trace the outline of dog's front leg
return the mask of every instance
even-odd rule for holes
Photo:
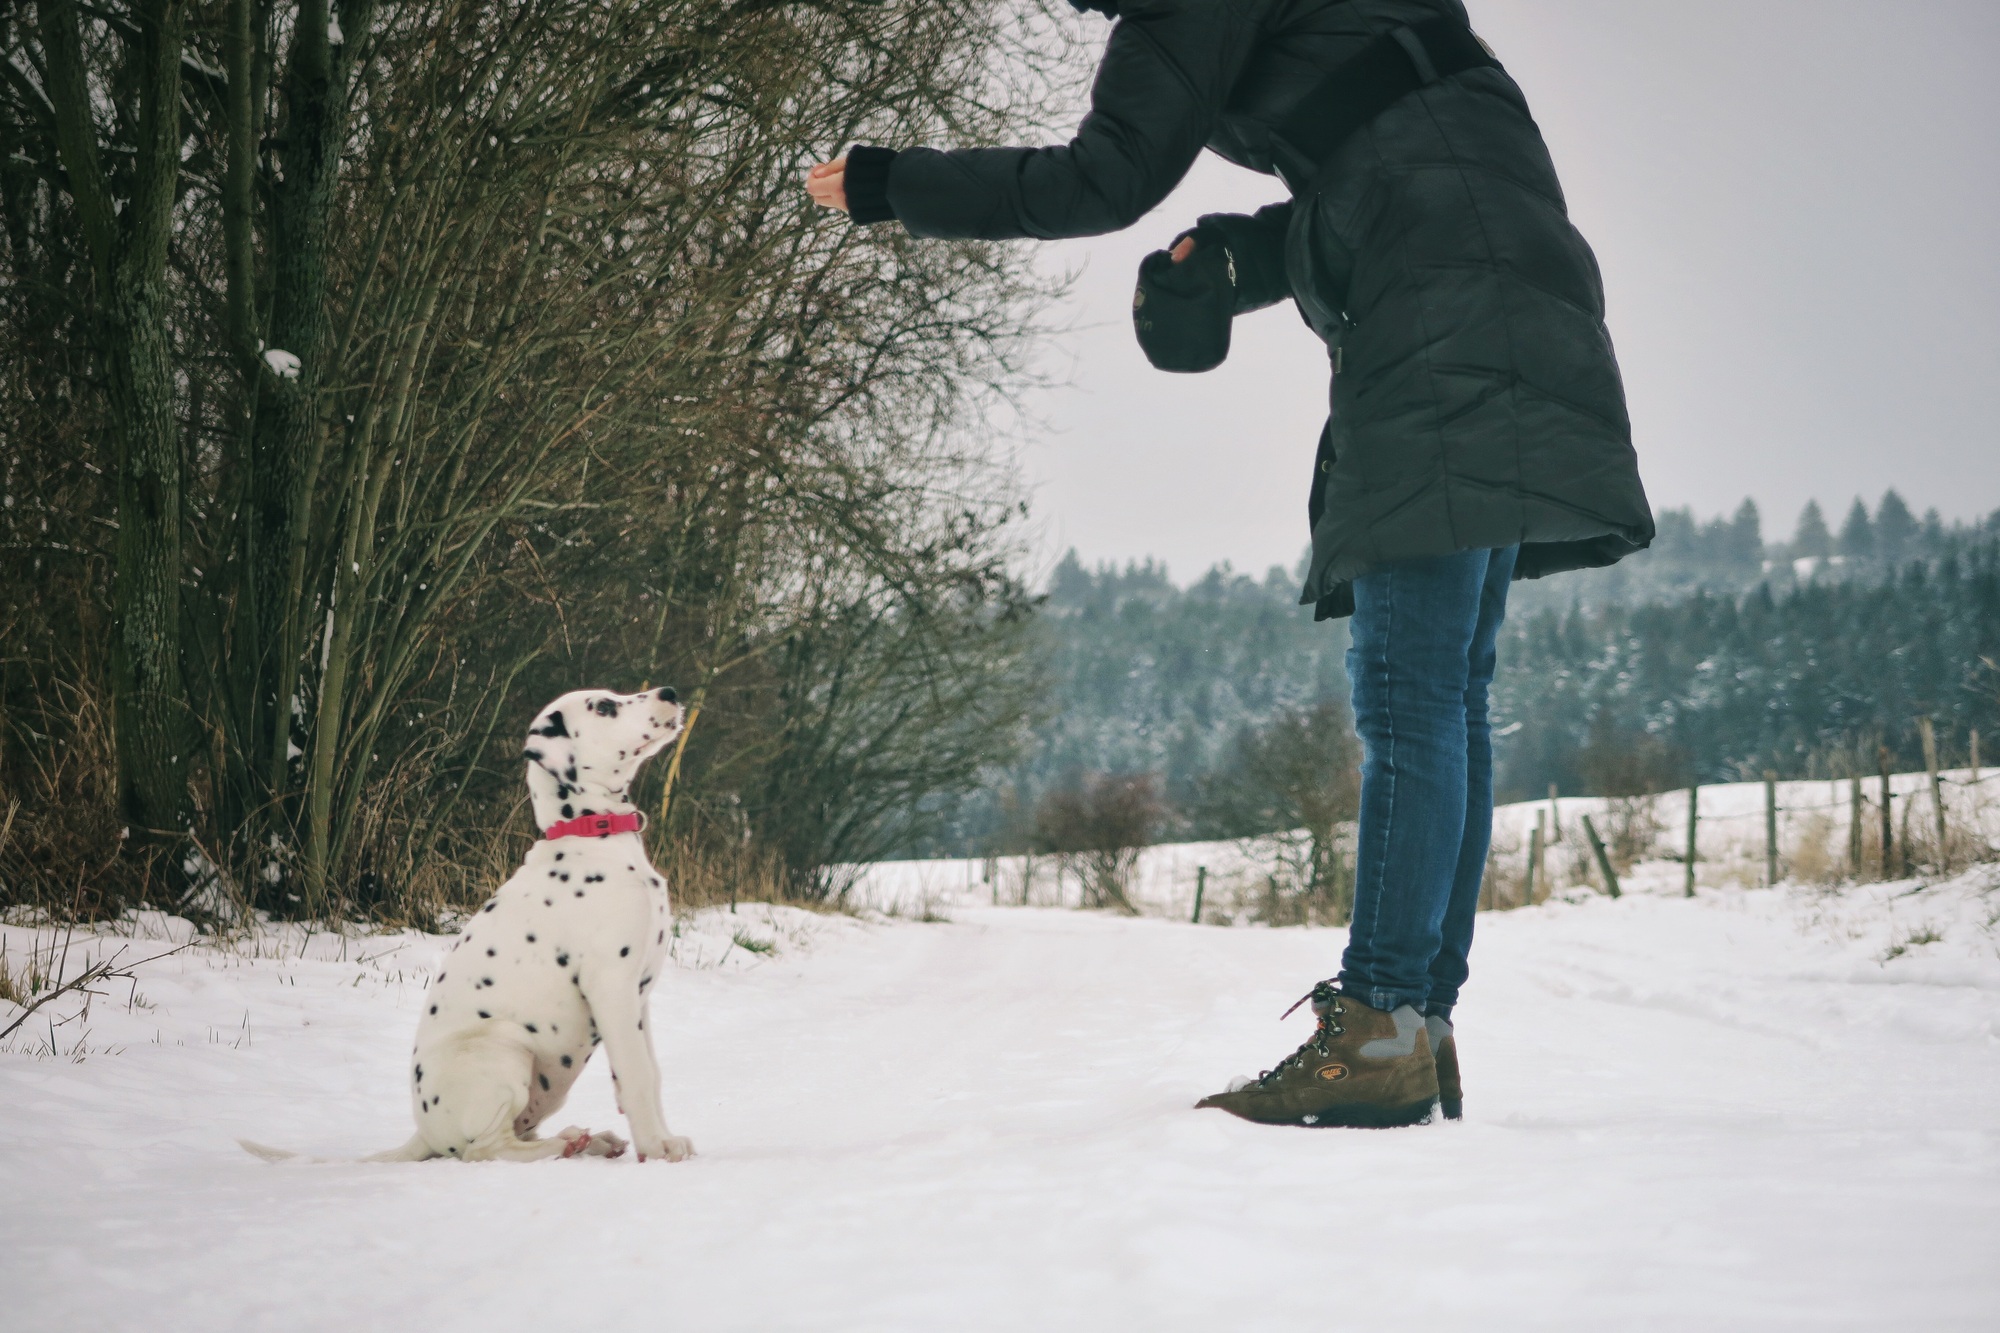
[[[693,1153],[689,1139],[669,1135],[661,1104],[659,1070],[645,1022],[646,1003],[635,982],[621,978],[608,983],[603,997],[593,991],[588,997],[621,1103],[631,1127],[639,1161],[659,1158],[679,1162]]]

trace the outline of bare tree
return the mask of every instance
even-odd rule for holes
[[[308,913],[397,898],[442,861],[474,868],[517,810],[514,720],[578,679],[680,681],[705,708],[668,807],[682,837],[725,803],[746,810],[801,884],[825,887],[829,859],[864,854],[1018,730],[1020,589],[1005,576],[1019,500],[977,425],[992,397],[1017,382],[1042,283],[1017,249],[919,246],[815,216],[797,187],[803,163],[850,139],[976,136],[1032,116],[1043,46],[998,0],[947,8],[906,0],[619,0],[611,5],[240,1],[111,10],[50,2],[32,27],[0,10],[14,59],[0,69],[0,182],[10,265],[0,330],[26,396],[0,414],[10,488],[30,503],[2,515],[8,571],[59,569],[61,589],[0,594],[1,680],[13,726],[0,743],[0,783],[33,784],[67,731],[61,688],[111,691],[125,804],[136,827],[190,836],[262,907]],[[71,871],[77,850],[39,823],[27,842],[45,886]],[[112,439],[97,474],[77,475],[64,441]],[[110,591],[114,653],[103,671],[96,603]],[[76,329],[93,331],[89,358],[59,354]]]

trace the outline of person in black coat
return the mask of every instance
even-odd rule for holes
[[[1653,535],[1593,254],[1570,222],[1552,162],[1520,89],[1474,35],[1458,0],[1070,0],[1116,19],[1091,91],[1091,109],[1068,145],[1035,148],[858,147],[809,173],[811,196],[862,223],[898,222],[919,238],[1054,238],[1095,235],[1131,226],[1167,197],[1203,148],[1281,181],[1290,197],[1250,215],[1209,215],[1174,245],[1174,263],[1224,251],[1228,308],[1240,314],[1291,299],[1329,349],[1333,384],[1307,502],[1313,551],[1302,599],[1324,617],[1354,615],[1350,671],[1365,754],[1355,917],[1338,987],[1316,991],[1321,1029],[1296,1058],[1216,1104],[1254,1119],[1327,1124],[1387,1117],[1412,1068],[1442,1065],[1468,949],[1492,815],[1486,689],[1508,580],[1608,564],[1648,545]],[[1397,1049],[1409,1047],[1412,1016],[1429,1032],[1406,1056],[1358,1059],[1333,1031],[1370,1026],[1360,1012],[1383,1015]],[[1308,1065],[1346,1070],[1338,1078],[1300,1073]]]

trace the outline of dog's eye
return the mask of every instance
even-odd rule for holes
[[[607,717],[616,717],[619,711],[619,705],[616,700],[608,697],[598,700],[594,705],[594,709],[599,715]]]

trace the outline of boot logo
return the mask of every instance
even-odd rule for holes
[[[1329,1064],[1322,1067],[1316,1071],[1316,1077],[1321,1080],[1330,1082],[1344,1079],[1348,1076],[1349,1070],[1345,1065],[1337,1064]]]

